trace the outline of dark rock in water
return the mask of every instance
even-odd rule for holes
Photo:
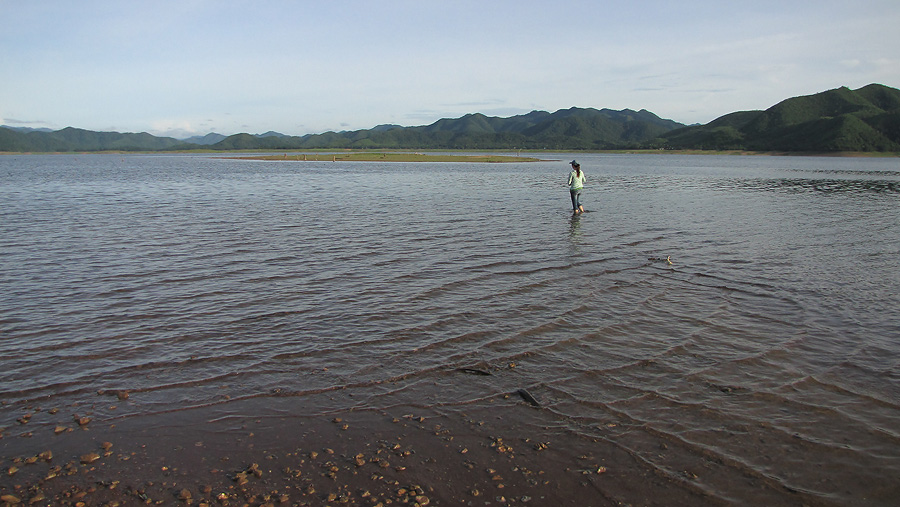
[[[541,405],[536,398],[530,394],[527,390],[523,389],[518,389],[517,392],[525,401],[534,406],[538,407]]]

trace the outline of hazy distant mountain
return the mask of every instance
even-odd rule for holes
[[[5,125],[0,125],[0,128],[4,128],[13,130],[21,132],[30,132],[34,131],[41,132],[51,132],[54,130],[47,128],[42,128],[20,127],[16,127]]]
[[[456,119],[441,119],[430,125],[413,127],[382,125],[366,130],[290,136],[271,131],[259,135],[239,134],[226,137],[215,133],[183,140],[138,133],[95,132],[72,128],[49,132],[38,129],[0,127],[0,151],[28,151],[37,152],[117,150],[128,151],[187,150],[202,147],[223,150],[349,149],[535,149],[580,150],[631,149],[642,148],[825,152],[838,151],[900,151],[900,90],[872,83],[855,91],[844,87],[812,95],[788,99],[764,111],[742,111],[725,115],[705,125],[686,126],[673,120],[663,119],[648,111],[572,108],[554,112],[536,111],[506,118],[491,117],[478,113],[468,114]]]
[[[216,133],[210,133],[203,136],[194,136],[182,140],[183,143],[200,145],[203,146],[207,146],[215,144],[227,138],[225,135]],[[285,135],[274,131],[270,131],[263,134],[256,134],[255,137],[263,138],[264,137],[286,137]]]
[[[210,133],[203,136],[194,136],[181,140],[186,143],[192,144],[203,145],[211,145],[216,143],[226,138],[227,136],[221,134],[215,133]]]
[[[900,90],[877,84],[872,84],[856,90],[843,87],[811,95],[787,99],[764,111],[746,111],[727,114],[705,125],[675,130],[663,135],[658,142],[668,148],[713,149],[733,149],[763,151],[796,151],[819,152],[848,151],[900,151]]]

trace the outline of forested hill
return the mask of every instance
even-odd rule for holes
[[[426,126],[409,127],[382,125],[367,130],[291,136],[270,132],[261,135],[239,134],[226,137],[215,134],[192,138],[191,142],[141,133],[94,132],[70,127],[58,131],[0,128],[0,151],[16,152],[119,151],[147,151],[205,149],[228,150],[353,149],[538,149],[559,150],[656,149],[685,149],[811,152],[856,151],[900,151],[900,90],[872,83],[855,91],[844,87],[811,95],[787,99],[766,110],[734,112],[704,125],[687,127],[672,120],[663,119],[648,111],[572,108],[553,112],[537,111],[507,118],[491,117],[476,113],[453,119],[443,119]]]
[[[744,111],[723,116],[705,125],[689,127],[668,132],[655,141],[656,145],[676,149],[741,150],[807,152],[866,151],[880,152],[900,150],[900,90],[877,84],[872,84],[854,91],[844,87],[815,94],[787,99],[763,111]]]

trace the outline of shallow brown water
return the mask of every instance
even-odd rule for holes
[[[351,410],[376,413],[411,406],[448,417],[520,403],[516,390],[525,389],[538,402],[520,428],[575,442],[604,442],[662,476],[704,494],[711,503],[889,505],[900,495],[900,294],[900,163],[895,159],[577,155],[588,177],[585,216],[571,217],[564,183],[570,154],[559,161],[509,165],[485,164],[269,163],[177,156],[0,156],[0,402],[0,423],[7,441],[26,431],[41,436],[78,411],[106,424],[177,419],[202,409],[211,417],[322,417]]]

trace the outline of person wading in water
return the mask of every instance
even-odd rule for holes
[[[580,170],[580,164],[575,160],[569,163],[573,168],[573,169],[568,178],[568,183],[574,214],[579,214],[584,212],[584,209],[581,203],[581,195],[585,179],[584,173]]]

